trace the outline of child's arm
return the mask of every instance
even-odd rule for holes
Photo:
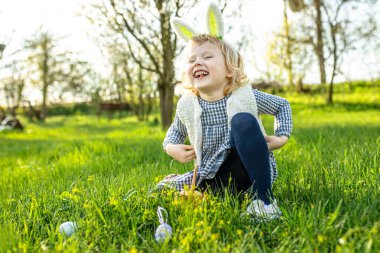
[[[195,152],[193,147],[189,145],[185,145],[183,144],[187,136],[186,128],[179,119],[177,115],[176,115],[174,120],[167,133],[165,139],[163,143],[163,147],[167,154],[176,160],[182,163],[190,162],[195,159]]]
[[[195,158],[195,152],[193,147],[189,145],[179,144],[173,144],[169,143],[166,147],[165,151],[166,149],[167,154],[176,160],[182,163],[186,163],[194,160]]]
[[[286,136],[265,136],[265,138],[267,142],[268,148],[271,151],[280,148],[285,145],[288,140],[288,137]]]
[[[254,93],[256,100],[259,114],[265,114],[274,115],[275,118],[274,125],[275,136],[265,136],[268,144],[268,148],[271,150],[277,149],[285,145],[292,132],[292,117],[291,108],[289,102],[285,99],[278,96],[273,95],[259,91],[254,88]]]

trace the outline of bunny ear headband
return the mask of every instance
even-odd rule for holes
[[[221,12],[216,4],[212,2],[209,3],[206,13],[206,23],[208,34],[222,39],[224,31],[222,15]],[[171,19],[171,24],[176,34],[186,42],[187,42],[194,36],[200,34],[195,31],[192,27],[183,20],[179,18],[175,17]]]
[[[214,3],[210,2],[207,8],[206,15],[206,20],[207,34],[214,36],[222,40],[229,45],[223,37],[224,35],[224,25],[222,15],[220,10],[218,6]],[[197,32],[187,23],[182,19],[175,17],[171,19],[171,25],[177,35],[181,38],[186,42],[187,42],[193,37],[197,35],[202,34]],[[237,59],[237,52],[234,48],[234,58]]]

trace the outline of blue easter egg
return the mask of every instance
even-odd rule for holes
[[[160,243],[164,242],[166,240],[170,240],[172,235],[172,230],[171,226],[166,223],[162,223],[164,224],[158,225],[160,226],[156,229],[155,236],[156,241]]]
[[[59,232],[66,235],[67,236],[72,236],[78,228],[77,223],[75,222],[67,221],[69,222],[62,223],[59,227]]]

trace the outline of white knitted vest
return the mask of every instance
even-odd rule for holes
[[[200,166],[202,159],[202,128],[201,119],[202,109],[199,103],[197,96],[191,93],[188,93],[180,98],[177,105],[177,114],[180,120],[185,126],[192,146],[194,147],[196,155],[196,163]],[[250,113],[258,120],[262,133],[266,135],[265,131],[258,113],[256,101],[251,85],[247,84],[232,92],[231,96],[227,99],[227,104],[228,127],[230,130],[232,117],[236,114],[242,112],[246,112]]]

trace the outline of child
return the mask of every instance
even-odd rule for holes
[[[178,102],[175,119],[166,135],[163,146],[168,155],[182,163],[192,162],[195,158],[198,169],[196,180],[196,186],[203,190],[207,188],[217,190],[227,186],[231,183],[238,192],[244,191],[252,187],[254,197],[246,212],[260,219],[271,219],[279,217],[281,213],[272,192],[272,184],[277,176],[276,165],[272,150],[282,147],[287,142],[292,130],[292,119],[290,105],[285,99],[258,91],[246,83],[246,76],[243,72],[243,64],[241,56],[221,38],[223,30],[219,28],[218,33],[198,35],[187,33],[189,39],[187,61],[187,70],[184,76],[183,84],[190,92],[182,96]],[[182,190],[192,182],[193,172],[189,172],[182,175],[168,175],[158,186],[169,186]],[[258,114],[270,114],[275,116],[275,136],[267,136]],[[216,6],[212,5],[207,12],[216,15],[222,16]],[[192,145],[183,144],[188,135]]]

